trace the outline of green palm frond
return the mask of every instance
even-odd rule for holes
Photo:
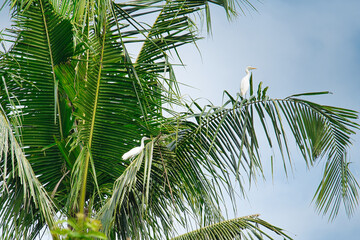
[[[199,239],[216,240],[255,239],[275,239],[270,235],[275,234],[280,236],[284,239],[293,239],[284,233],[282,229],[272,225],[265,221],[259,218],[259,215],[251,215],[217,223],[182,235],[174,238],[171,240],[182,240]],[[260,228],[261,227],[271,232],[272,233],[268,233]]]
[[[9,234],[19,234],[30,239],[34,238],[45,225],[52,226],[55,215],[55,211],[52,201],[46,193],[54,190],[61,177],[61,171],[64,162],[57,147],[47,148],[50,144],[54,142],[54,138],[63,138],[61,115],[58,98],[58,85],[54,73],[55,65],[68,59],[72,54],[72,25],[66,20],[55,14],[47,1],[38,1],[27,6],[28,10],[15,18],[13,30],[9,33],[15,38],[15,43],[7,54],[2,57],[0,73],[3,80],[0,84],[1,92],[8,91],[9,97],[1,96],[0,100],[3,107],[2,113],[13,123],[10,131],[18,141],[18,145],[12,140],[12,149],[6,150],[14,154],[18,160],[18,164],[1,165],[13,173],[7,177],[5,186],[11,187],[11,191],[2,195],[1,200],[3,204],[2,216],[7,220],[3,222],[2,228],[20,226],[18,231],[8,231]],[[15,113],[21,121],[16,121]],[[20,216],[17,220],[16,215]]]
[[[128,3],[114,4],[114,11],[113,13],[121,27],[122,42],[124,46],[124,56],[129,66],[129,74],[138,79],[142,79],[152,89],[153,93],[147,97],[154,95],[157,97],[158,105],[161,105],[162,100],[167,103],[183,104],[176,97],[179,93],[179,89],[173,71],[172,66],[169,61],[170,57],[174,54],[178,55],[177,48],[185,44],[194,42],[198,39],[195,35],[194,26],[189,16],[191,14],[201,10],[203,3],[190,2],[184,1],[175,1],[171,2],[155,1],[150,3],[138,1],[133,3]],[[143,45],[140,50],[134,63],[133,64],[130,56],[125,47],[135,43]],[[147,15],[155,15],[155,21],[149,26],[140,22],[142,17]]]
[[[201,113],[190,115],[196,119],[196,124],[190,124],[191,129],[177,144],[176,148],[182,153],[187,149],[191,149],[191,153],[183,156],[190,161],[194,159],[201,159],[204,166],[217,166],[222,169],[228,169],[236,176],[242,190],[243,186],[241,176],[248,176],[248,180],[255,179],[258,174],[262,175],[263,169],[260,156],[260,147],[257,126],[260,125],[266,137],[268,145],[272,148],[278,148],[283,160],[284,170],[288,172],[288,166],[292,166],[288,136],[293,136],[295,142],[302,154],[308,166],[312,166],[317,159],[326,158],[326,166],[323,179],[316,194],[316,204],[320,211],[326,213],[331,209],[330,217],[334,217],[338,213],[340,205],[343,201],[347,213],[351,215],[354,209],[358,204],[358,192],[359,186],[355,179],[349,171],[345,156],[348,148],[351,144],[350,135],[360,126],[353,121],[357,118],[357,113],[351,110],[321,105],[299,98],[301,94],[288,97],[284,99],[270,99],[266,94],[267,88],[262,89],[260,84],[257,93],[248,99],[234,98],[228,94],[230,100],[220,107],[213,107],[202,109]],[[319,93],[310,93],[305,95],[315,95],[324,94],[324,91]],[[222,172],[225,178],[229,176],[227,171]]]
[[[343,203],[345,210],[348,216],[352,216],[354,213],[359,203],[359,191],[360,187],[355,177],[350,170],[349,165],[351,164],[347,160],[345,154],[344,156],[338,157],[333,160],[327,161],[324,171],[322,180],[315,194],[314,198],[317,209],[320,213],[327,214],[330,210],[329,219],[333,220],[337,215]]]
[[[149,187],[144,187],[150,185],[149,184],[150,179],[149,175],[151,171],[152,164],[153,148],[153,141],[145,145],[144,151],[140,152],[138,156],[132,161],[120,177],[116,180],[111,198],[109,199],[100,212],[100,218],[102,222],[105,232],[109,235],[110,231],[114,226],[116,216],[116,212],[118,208],[122,208],[126,198],[131,198],[129,193],[135,191],[134,197],[136,197],[136,185],[139,180],[139,184],[144,188],[140,191],[147,189],[145,193],[141,199],[134,200],[136,205],[136,201],[141,201],[142,205],[138,202],[138,206],[135,206],[131,209],[134,211],[138,210],[140,212],[140,216],[144,214],[144,210],[141,206],[147,203],[148,197],[145,199],[149,192]],[[134,223],[142,225],[141,218],[136,221],[127,220],[128,224]],[[138,179],[138,173],[142,167],[143,169],[142,181]],[[131,201],[128,199],[126,205],[131,204]],[[139,217],[139,213],[133,215],[136,217]],[[126,217],[131,218],[131,215]]]
[[[15,32],[16,42],[9,53],[7,59],[7,65],[4,69],[4,76],[10,93],[19,101],[18,105],[22,106],[21,116],[22,120],[21,131],[21,141],[26,150],[27,157],[32,164],[35,173],[39,175],[39,180],[43,183],[47,183],[47,189],[52,191],[60,177],[60,169],[62,169],[63,163],[57,147],[48,148],[44,151],[41,150],[54,142],[54,136],[60,140],[64,135],[62,128],[62,117],[58,97],[58,85],[54,70],[56,64],[67,60],[72,53],[72,37],[71,33],[72,25],[66,20],[61,18],[51,11],[51,6],[45,1],[32,5],[28,11],[18,17],[14,25],[21,31]],[[12,109],[5,109],[8,114]],[[4,104],[7,104],[4,98]]]
[[[50,227],[54,225],[55,221],[54,219],[55,213],[54,205],[46,191],[36,176],[29,161],[26,156],[16,137],[11,123],[4,113],[2,106],[0,104],[0,163],[2,179],[0,186],[1,195],[0,196],[0,203],[2,207],[0,211],[0,215],[1,223],[0,227],[2,237],[6,239],[13,238],[19,238],[22,236],[27,236],[31,238],[39,233],[45,223]],[[38,220],[35,223],[34,219]]]
[[[109,199],[100,212],[100,217],[105,228],[109,236],[113,236],[116,232],[110,233],[120,226],[127,226],[129,236],[135,237],[138,233],[145,238],[150,234],[154,234],[151,239],[167,238],[171,236],[174,222],[178,222],[186,226],[185,219],[195,212],[199,213],[203,211],[207,217],[203,220],[204,224],[217,222],[223,219],[219,210],[219,203],[214,203],[214,199],[219,197],[199,166],[192,166],[178,158],[165,144],[172,136],[161,136],[146,145],[145,150],[134,159],[116,182],[112,191],[112,197]],[[118,234],[124,234],[118,229]]]
[[[92,49],[88,49],[79,61],[75,60],[72,65],[64,64],[59,67],[58,71],[62,87],[75,109],[74,115],[77,119],[77,132],[72,136],[79,139],[80,145],[88,146],[89,151],[86,158],[89,162],[91,152],[99,180],[99,184],[106,183],[110,180],[115,181],[123,172],[125,167],[121,165],[120,157],[138,142],[133,140],[151,132],[151,127],[147,121],[158,117],[158,111],[150,111],[159,107],[145,95],[152,93],[148,86],[140,80],[128,75],[128,66],[123,57],[123,50],[120,37],[117,33],[115,20],[110,18],[101,33],[90,33],[90,38]],[[66,72],[65,76],[61,73]]]
[[[163,73],[166,63],[164,60],[168,51],[176,48],[187,43],[196,41],[197,38],[191,29],[195,27],[189,16],[193,13],[200,10],[203,5],[203,2],[179,1],[174,1],[170,2],[167,2],[161,5],[161,11],[149,31],[142,47],[136,61],[140,68],[153,68],[153,71]],[[154,69],[151,65],[147,66],[150,63],[156,63],[154,62],[162,63],[158,65],[164,65],[160,70]]]
[[[257,92],[251,87],[249,100],[226,93],[228,100],[223,106],[186,105],[181,100],[172,62],[180,61],[178,47],[197,41],[199,37],[191,17],[204,11],[210,24],[210,3],[224,8],[228,15],[235,14],[236,4],[245,9],[254,7],[247,1],[207,0],[178,0],[174,1],[144,0],[125,3],[115,3],[111,0],[13,0],[15,11],[14,29],[8,32],[15,41],[10,52],[0,55],[0,107],[0,165],[3,177],[0,218],[5,220],[0,227],[7,237],[15,238],[21,235],[34,240],[46,223],[51,228],[55,214],[70,218],[78,211],[100,218],[109,239],[157,239],[174,237],[176,223],[186,228],[192,224],[190,217],[201,229],[174,239],[271,239],[274,233],[286,239],[290,239],[283,231],[254,216],[225,221],[220,210],[227,193],[235,203],[234,175],[240,186],[240,191],[245,195],[245,186],[263,175],[263,158],[261,154],[263,143],[259,138],[262,129],[267,142],[263,144],[280,152],[286,174],[292,165],[290,139],[291,135],[309,168],[321,159],[326,158],[324,175],[314,198],[318,210],[335,217],[342,203],[350,216],[358,204],[359,185],[350,171],[346,156],[351,141],[350,137],[359,126],[354,120],[359,113],[350,110],[317,104],[302,98],[323,93],[298,94],[282,99],[272,99],[267,96],[267,88],[258,87]],[[132,160],[122,160],[121,155],[138,145],[142,136],[152,137],[142,152]],[[188,107],[189,112],[180,114],[166,106],[173,104]],[[141,49],[137,55],[129,51],[131,44],[138,44]],[[154,22],[143,24],[147,16],[155,17]]]

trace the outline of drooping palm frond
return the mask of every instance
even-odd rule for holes
[[[196,239],[219,240],[228,240],[245,239],[243,240],[252,239],[275,239],[270,235],[275,233],[280,236],[284,239],[293,239],[284,233],[282,229],[272,225],[265,221],[259,218],[259,215],[251,215],[217,223],[182,235],[174,238],[171,240],[185,240]],[[271,232],[272,233],[268,233],[260,228],[262,227]]]
[[[312,166],[317,159],[326,158],[326,166],[324,170],[324,177],[316,193],[316,204],[320,211],[326,213],[331,210],[330,214],[331,218],[337,215],[340,205],[344,203],[346,213],[350,215],[358,204],[358,193],[359,185],[349,170],[345,155],[351,143],[350,136],[360,126],[353,121],[357,118],[357,113],[352,110],[321,105],[299,98],[300,96],[321,95],[327,92],[301,94],[293,95],[284,99],[270,99],[266,94],[267,88],[262,89],[260,84],[257,93],[248,99],[234,98],[228,94],[229,100],[221,107],[213,107],[202,109],[201,113],[189,115],[196,120],[196,124],[192,124],[191,130],[178,142],[176,147],[182,154],[185,149],[191,149],[185,156],[189,161],[193,159],[202,159],[204,166],[218,166],[230,170],[237,178],[242,190],[243,186],[241,176],[248,176],[248,180],[250,180],[263,172],[262,162],[260,156],[260,145],[258,128],[259,124],[266,137],[267,143],[271,148],[278,148],[283,160],[284,170],[288,172],[288,166],[292,166],[288,136],[293,136],[296,144],[305,159],[307,166]],[[228,177],[228,172],[224,173],[224,177]]]
[[[129,193],[135,190],[136,186],[138,173],[142,165],[146,165],[151,168],[152,155],[153,147],[153,143],[149,144],[146,144],[145,150],[140,153],[129,165],[122,175],[117,179],[114,188],[114,190],[111,197],[104,206],[100,212],[100,217],[106,234],[109,235],[112,229],[115,222],[116,214],[116,210],[123,205],[125,199],[129,197]],[[134,214],[135,216],[140,217],[140,221],[132,221],[129,219],[125,220],[124,224],[128,225],[133,224],[142,225],[141,217],[137,214]],[[143,181],[148,183],[151,180],[145,174]],[[144,214],[144,209],[135,209],[137,208],[131,210],[134,211],[139,210],[140,215]],[[131,231],[130,227],[126,227],[127,231]],[[145,171],[152,169],[144,168]],[[123,216],[130,219],[130,216]],[[125,231],[122,235],[126,235]],[[124,204],[129,204],[129,202]]]
[[[337,215],[340,210],[341,205],[343,204],[345,211],[349,217],[353,215],[359,203],[359,191],[360,187],[355,177],[350,170],[349,165],[351,164],[347,160],[345,155],[338,157],[332,160],[330,158],[326,163],[321,183],[320,183],[313,199],[315,202],[317,210],[321,213],[327,214],[330,210],[329,219],[333,220]]]
[[[168,238],[174,234],[173,226],[174,222],[180,222],[185,226],[185,218],[190,216],[195,213],[200,213],[202,207],[207,213],[205,214],[211,223],[222,220],[218,204],[213,203],[217,196],[215,192],[211,187],[211,183],[202,174],[202,170],[191,166],[187,163],[176,159],[176,155],[166,147],[165,142],[169,140],[169,136],[161,136],[148,143],[143,151],[130,163],[125,171],[117,180],[112,191],[112,197],[108,199],[100,212],[100,218],[105,230],[110,238],[116,236],[126,238],[126,236],[139,237],[146,239],[153,239]],[[126,229],[126,233],[121,231],[121,229]]]
[[[2,178],[0,185],[0,203],[2,207],[0,213],[1,225],[0,223],[1,234],[4,239],[27,237],[31,238],[37,235],[46,223],[50,227],[54,226],[55,209],[52,201],[44,188],[36,176],[31,165],[25,155],[24,150],[20,145],[17,138],[14,133],[13,127],[9,120],[6,116],[0,104],[0,166]]]

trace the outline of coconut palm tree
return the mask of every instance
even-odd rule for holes
[[[87,216],[101,221],[103,232],[111,239],[168,239],[177,236],[174,226],[179,225],[188,228],[196,224],[200,229],[174,239],[222,239],[271,238],[271,233],[290,239],[282,230],[266,222],[255,215],[226,221],[220,210],[226,194],[235,202],[235,183],[245,195],[244,185],[264,174],[260,156],[261,144],[257,132],[262,131],[266,134],[267,145],[280,151],[285,171],[291,164],[288,137],[293,137],[308,166],[312,166],[316,161],[325,158],[324,176],[315,195],[315,202],[319,210],[334,218],[342,203],[350,216],[358,204],[358,184],[349,169],[346,154],[351,143],[350,136],[360,126],[354,122],[358,114],[351,110],[317,104],[303,98],[327,92],[296,94],[283,99],[270,98],[261,83],[255,88],[251,78],[250,98],[246,99],[226,93],[227,99],[222,106],[202,106],[195,101],[183,102],[173,68],[182,45],[194,43],[199,39],[192,16],[203,13],[209,21],[209,4],[222,6],[230,17],[235,14],[234,2],[228,1],[177,0],[173,1],[148,0],[123,3],[87,0],[13,0],[13,28],[6,31],[5,38],[14,42],[10,49],[0,55],[0,161],[2,178],[0,204],[1,232],[5,239],[33,239],[39,236],[46,227],[56,230],[56,220]],[[136,147],[144,136],[149,137],[138,155],[128,159],[122,159],[123,154]],[[253,6],[245,0],[239,6]],[[58,238],[59,231],[54,231],[54,239]]]

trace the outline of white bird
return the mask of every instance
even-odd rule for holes
[[[242,97],[244,97],[249,88],[250,82],[250,70],[256,69],[256,68],[249,66],[248,66],[245,71],[246,71],[246,75],[242,78],[241,83],[240,93]]]
[[[135,147],[130,150],[124,154],[123,153],[122,159],[125,160],[132,158],[138,155],[144,148],[144,142],[145,140],[149,140],[151,138],[145,137],[144,136],[141,140],[141,145],[137,147]]]

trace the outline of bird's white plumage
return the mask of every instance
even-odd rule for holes
[[[151,138],[145,137],[144,136],[141,140],[141,145],[137,147],[135,147],[130,150],[124,154],[123,153],[122,159],[125,160],[132,158],[138,155],[144,148],[144,142],[145,140],[149,140]]]
[[[250,84],[250,70],[255,69],[256,69],[256,68],[249,66],[248,66],[245,71],[246,71],[246,75],[242,78],[241,82],[240,93],[242,97],[244,97],[249,88]]]

